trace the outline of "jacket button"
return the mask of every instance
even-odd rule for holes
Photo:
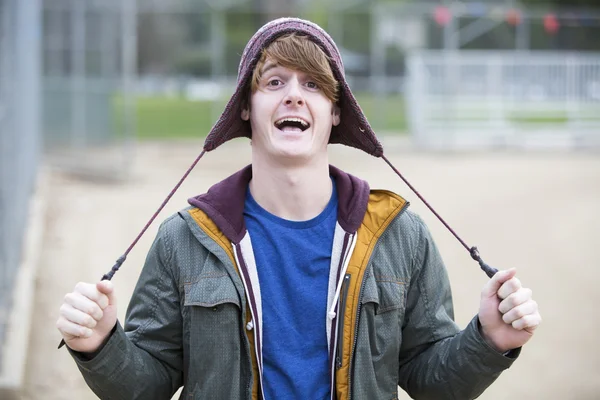
[[[254,326],[252,321],[251,321],[247,323],[246,328],[248,331],[252,330]]]

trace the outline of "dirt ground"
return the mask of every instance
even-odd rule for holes
[[[532,288],[545,321],[512,368],[504,373],[481,398],[486,400],[519,399],[600,399],[600,348],[597,335],[600,330],[599,252],[600,240],[600,158],[598,153],[550,152],[535,153],[515,152],[455,153],[417,152],[398,139],[388,139],[383,141],[387,155],[469,245],[477,245],[486,261],[500,268],[517,267],[522,282]],[[50,174],[46,229],[36,285],[35,305],[24,399],[64,400],[97,398],[86,386],[67,351],[55,349],[60,339],[55,323],[63,296],[79,281],[95,281],[110,268],[131,242],[201,149],[202,142],[149,143],[137,146],[132,178],[124,182],[90,181],[60,172]],[[331,146],[331,160],[333,164],[369,181],[372,188],[388,188],[411,200],[411,208],[422,215],[432,231],[446,262],[452,282],[457,321],[463,328],[477,311],[480,290],[487,279],[462,247],[381,160],[342,146]],[[212,184],[249,163],[250,148],[246,140],[238,140],[206,155],[160,216],[159,220],[186,206],[186,198],[204,191]],[[115,279],[122,319],[147,251],[158,227],[156,222],[133,251]]]

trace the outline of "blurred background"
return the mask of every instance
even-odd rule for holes
[[[86,387],[66,352],[54,350],[60,337],[54,326],[62,296],[79,280],[94,281],[110,267],[202,147],[202,140],[219,116],[234,87],[239,59],[247,41],[262,24],[280,16],[296,16],[317,22],[331,34],[341,50],[349,84],[391,159],[397,159],[470,236],[480,237],[494,259],[513,265],[518,258],[529,266],[530,281],[545,276],[539,290],[547,304],[546,323],[552,334],[534,344],[528,360],[482,397],[488,399],[519,398],[600,399],[598,346],[591,338],[600,326],[596,310],[599,257],[594,251],[600,237],[600,165],[597,151],[600,147],[600,4],[595,0],[496,0],[432,2],[401,0],[0,0],[0,398],[55,399],[96,398]],[[482,278],[472,265],[473,275],[464,274],[468,258],[382,163],[347,149],[334,148],[331,159],[375,185],[398,191],[411,200],[438,236],[456,293],[457,321],[464,326],[476,311]],[[227,145],[193,173],[162,217],[185,206],[185,198],[198,194],[249,161],[249,148],[243,139]],[[122,275],[122,314],[153,235],[153,226]],[[580,348],[568,350],[575,341]]]

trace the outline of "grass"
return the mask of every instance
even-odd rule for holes
[[[224,109],[226,103],[225,99],[218,101],[191,101],[181,97],[156,97],[139,97],[134,101],[135,109],[137,138],[142,140],[149,139],[165,139],[202,138],[206,136]],[[357,99],[374,129],[397,132],[406,132],[406,127],[403,98],[397,96],[379,100],[368,94],[358,94]],[[119,125],[123,114],[122,99],[117,98],[114,102],[116,120]]]
[[[220,112],[224,107],[225,102],[215,103],[208,101],[190,101],[183,98],[145,97],[136,99],[136,125],[138,138],[143,139],[172,138],[194,138],[205,137],[216,121]],[[219,111],[215,112],[217,107]]]
[[[226,98],[219,101],[191,101],[181,97],[140,97],[135,100],[136,126],[137,138],[142,140],[153,139],[202,138],[206,136],[222,112],[226,103]],[[388,132],[403,134],[407,132],[407,124],[404,98],[399,95],[376,99],[371,93],[356,93],[355,95],[360,105],[374,129],[377,133]],[[514,108],[508,112],[508,121],[524,129],[546,125],[565,125],[570,122],[569,117],[565,112],[556,110],[551,112],[525,109],[516,112]],[[434,121],[445,121],[453,115],[443,115],[448,111],[455,116],[459,113],[458,121],[468,122],[485,121],[492,117],[489,110],[474,106],[452,110],[451,104],[449,108],[441,109],[438,117],[433,117]],[[600,114],[595,108],[579,116],[585,121],[597,122],[600,118]],[[114,100],[116,123],[122,122],[122,100],[118,99]]]

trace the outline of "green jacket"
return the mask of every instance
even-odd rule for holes
[[[88,385],[101,399],[168,399],[183,385],[182,399],[260,399],[262,374],[262,302],[278,299],[262,299],[252,248],[243,217],[244,200],[252,169],[248,167],[210,188],[206,194],[190,199],[191,206],[164,221],[152,246],[128,308],[124,329],[118,324],[106,344],[90,361],[71,351]],[[371,190],[366,183],[331,166],[330,173],[336,181],[339,203],[329,279],[328,302],[327,330],[331,367],[332,399],[396,399],[399,384],[414,399],[468,399],[478,397],[514,360],[495,351],[481,337],[476,316],[462,332],[454,322],[450,287],[445,267],[427,228],[418,216],[407,210],[408,202],[389,191]]]

